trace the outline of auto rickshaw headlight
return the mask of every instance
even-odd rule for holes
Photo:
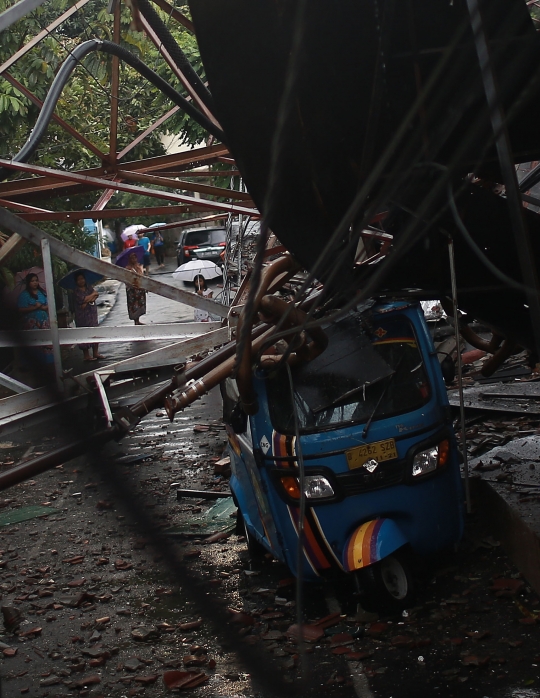
[[[316,499],[332,497],[334,496],[334,491],[329,481],[326,477],[319,475],[309,475],[304,477],[304,491],[307,499]]]
[[[329,498],[334,497],[334,489],[327,478],[321,475],[307,475],[304,479],[304,490],[306,498],[310,500]],[[282,486],[289,497],[296,500],[300,500],[300,491],[299,482],[296,477],[288,476],[282,476],[280,479]]]
[[[450,446],[448,439],[445,439],[435,446],[417,453],[413,458],[412,471],[413,478],[425,475],[445,466],[449,458]]]

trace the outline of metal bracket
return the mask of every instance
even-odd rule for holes
[[[95,382],[99,395],[105,414],[107,422],[107,427],[110,428],[114,420],[112,412],[109,403],[105,390],[103,382],[104,377],[105,381],[109,375],[109,372],[103,372],[107,375],[102,376],[100,372],[95,372],[94,375]]]

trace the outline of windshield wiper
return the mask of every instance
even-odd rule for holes
[[[362,438],[366,438],[368,432],[373,419],[374,418],[383,399],[387,391],[398,371],[400,367],[404,357],[402,355],[394,371],[388,378],[388,380],[382,391],[382,392],[362,432]]]

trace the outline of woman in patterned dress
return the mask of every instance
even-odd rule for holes
[[[75,323],[77,327],[98,327],[98,316],[97,309],[95,302],[99,294],[95,291],[93,287],[87,284],[86,278],[83,272],[79,272],[75,277]],[[84,361],[95,361],[106,358],[98,353],[99,345],[96,343],[92,344],[82,344],[78,345],[83,352],[83,357]],[[90,354],[90,348],[92,348],[93,357]]]
[[[140,317],[146,313],[146,290],[126,284],[127,303],[129,319],[134,320],[134,325],[140,325],[145,324],[140,322]],[[128,260],[128,263],[125,268],[130,271],[143,275],[144,271],[143,267],[139,264],[136,253],[131,253]]]

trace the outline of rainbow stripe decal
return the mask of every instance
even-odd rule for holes
[[[381,518],[366,522],[354,531],[345,545],[343,555],[343,568],[349,572],[374,564],[402,547],[408,542],[403,533],[392,519]]]
[[[377,539],[384,521],[384,519],[379,519],[365,523],[353,532],[346,545],[344,551],[343,560],[345,570],[349,572],[372,564],[380,559],[377,553]]]

